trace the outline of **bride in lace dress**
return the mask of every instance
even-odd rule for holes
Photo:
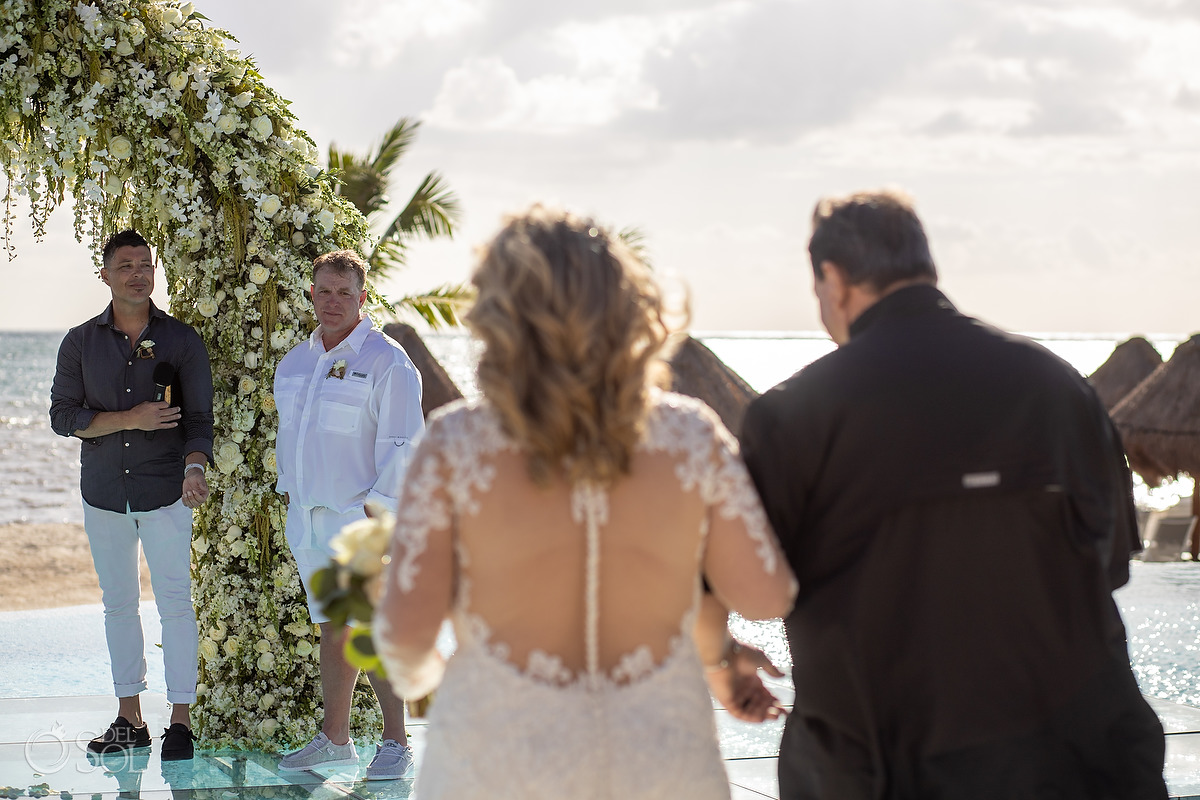
[[[595,223],[537,206],[507,223],[486,249],[472,280],[479,294],[467,322],[484,343],[478,374],[484,400],[454,404],[431,415],[404,482],[389,566],[375,621],[376,645],[396,691],[417,698],[438,686],[415,793],[423,800],[485,798],[690,798],[729,798],[700,651],[720,654],[727,607],[756,620],[787,613],[797,590],[732,440],[713,412],[697,400],[652,389],[667,333],[659,291],[637,259]],[[433,647],[440,626],[449,616],[459,645],[447,664]]]

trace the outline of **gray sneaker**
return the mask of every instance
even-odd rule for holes
[[[278,766],[280,772],[295,772],[330,766],[358,764],[358,756],[352,738],[345,745],[334,745],[322,731],[305,747],[282,758]]]
[[[410,770],[413,764],[413,752],[411,746],[403,745],[392,739],[386,739],[380,744],[374,757],[367,768],[366,780],[389,780],[401,778]]]

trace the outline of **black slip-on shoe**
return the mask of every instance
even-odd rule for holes
[[[151,737],[146,724],[136,727],[123,717],[118,716],[104,734],[91,740],[87,746],[88,751],[99,754],[117,753],[132,749],[149,747],[151,743]]]
[[[175,761],[192,759],[194,755],[194,746],[195,736],[187,726],[181,723],[175,723],[163,732],[160,757],[162,761]]]

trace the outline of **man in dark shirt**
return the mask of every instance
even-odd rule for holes
[[[961,315],[940,291],[924,231],[907,198],[895,192],[871,192],[818,203],[809,247],[822,321],[839,348],[757,399],[744,415],[742,453],[801,586],[795,609],[784,622],[792,655],[796,700],[782,739],[779,766],[781,798],[831,798],[1165,798],[1162,727],[1138,690],[1128,661],[1125,632],[1111,593],[1129,579],[1128,557],[1139,548],[1128,472],[1118,435],[1090,387],[1071,367],[1036,344]]]
[[[150,298],[154,285],[154,263],[147,241],[131,230],[114,235],[105,243],[100,277],[111,289],[112,302],[102,314],[69,331],[60,347],[51,396],[50,423],[56,434],[81,438],[81,483],[85,527],[102,592],[107,640],[119,709],[116,721],[87,747],[91,752],[108,753],[149,746],[151,737],[142,718],[139,693],[146,689],[144,646],[139,610],[138,541],[145,555],[160,616],[168,702],[172,703],[171,725],[163,734],[163,760],[192,758],[193,746],[189,714],[196,697],[198,634],[190,587],[191,512],[209,496],[204,469],[211,459],[213,434],[213,390],[208,354],[197,332],[156,308]]]

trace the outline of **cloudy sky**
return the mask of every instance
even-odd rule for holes
[[[364,151],[402,115],[423,120],[419,138],[400,170],[397,200],[405,199],[426,171],[439,170],[458,193],[466,214],[456,241],[417,246],[409,269],[385,290],[393,295],[467,277],[474,246],[486,240],[506,212],[543,200],[588,213],[613,226],[637,225],[645,232],[655,268],[690,287],[696,330],[808,330],[819,329],[805,249],[812,206],[820,195],[898,184],[913,194],[930,233],[944,288],[963,310],[1015,330],[1185,334],[1200,329],[1200,303],[1196,299],[1200,246],[1200,4],[1192,0],[618,0],[589,4],[558,0],[255,0],[196,0],[197,9],[236,36],[317,143]],[[97,312],[108,297],[70,233],[70,214],[59,212],[47,243],[34,245],[26,224],[18,227],[16,262],[0,262],[8,286],[42,284],[43,293],[0,292],[0,320],[7,329],[62,329]]]

